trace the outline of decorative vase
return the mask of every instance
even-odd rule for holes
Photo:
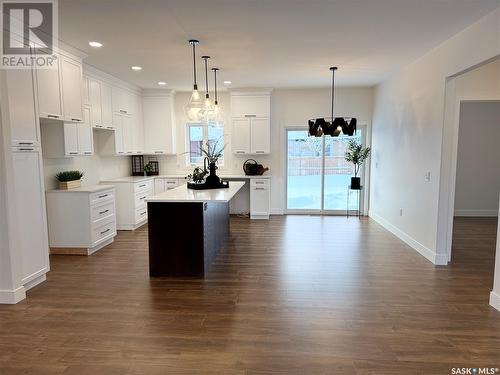
[[[359,190],[361,189],[360,178],[361,177],[351,177],[351,189],[354,190]]]
[[[59,189],[62,190],[68,190],[81,187],[81,180],[74,180],[72,181],[59,181]]]
[[[217,167],[214,162],[210,162],[209,165],[209,175],[207,176],[205,181],[207,186],[218,187],[221,183],[220,179],[216,174]],[[208,161],[208,158],[204,159]]]

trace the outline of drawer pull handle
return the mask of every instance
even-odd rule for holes
[[[32,151],[35,149],[33,148],[21,148],[18,150],[23,151]]]
[[[76,118],[71,118],[72,121],[79,122],[83,120]]]
[[[95,125],[95,127],[100,128],[104,127],[101,125]]]
[[[113,129],[113,127],[112,126],[108,126],[105,128],[109,129]]]
[[[123,151],[119,151],[118,154],[123,154],[124,152]]]
[[[163,151],[154,151],[155,154],[163,154]]]
[[[146,199],[148,197],[144,196],[139,199],[141,200]]]
[[[142,216],[146,214],[146,211],[143,212],[139,214]]]
[[[91,152],[84,152],[85,155],[90,155],[93,153]]]
[[[77,152],[69,152],[70,155],[76,155],[79,153]]]
[[[56,119],[60,117],[57,115],[48,114],[47,117]]]
[[[255,190],[265,190],[265,188],[260,187],[256,187]]]
[[[248,114],[244,116],[247,118],[254,117],[258,117],[254,114]]]
[[[236,151],[236,154],[245,154],[245,151]]]
[[[105,230],[100,232],[100,234],[104,234],[110,231],[110,228],[109,228]]]
[[[264,184],[264,182],[260,181],[255,181],[256,184]]]
[[[262,154],[266,152],[263,151],[256,151],[256,154]]]
[[[108,196],[108,194],[105,194],[98,196],[99,199],[104,198]]]
[[[33,142],[20,142],[17,144],[22,145],[33,145]]]
[[[145,187],[146,185],[147,184],[143,184],[139,185],[139,187]]]
[[[104,214],[110,211],[108,210],[110,209],[107,209],[98,213],[101,215]]]
[[[128,112],[125,110],[119,110],[120,113],[126,114]]]

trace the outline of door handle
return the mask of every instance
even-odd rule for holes
[[[104,214],[110,211],[109,210],[108,208],[107,210],[106,210],[99,212],[100,215]]]

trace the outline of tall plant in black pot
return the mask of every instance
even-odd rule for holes
[[[346,153],[345,154],[345,160],[354,164],[354,177],[351,177],[351,189],[356,190],[361,189],[360,177],[358,177],[358,174],[362,165],[369,156],[372,150],[369,147],[365,148],[360,144],[354,140],[350,140],[348,144]]]
[[[200,152],[202,156],[205,156],[204,161],[204,170],[207,171],[207,163],[208,165],[208,170],[209,174],[206,178],[206,184],[213,187],[218,187],[221,183],[220,178],[216,175],[217,165],[219,158],[223,157],[224,150],[226,147],[226,145],[220,143],[220,138],[214,142],[210,142],[208,141],[200,147]]]

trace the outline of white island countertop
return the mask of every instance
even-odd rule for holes
[[[229,188],[225,188],[202,190],[187,189],[187,185],[182,185],[149,198],[144,201],[148,202],[177,202],[175,203],[184,202],[229,202],[233,197],[246,183],[239,181],[231,181],[229,184]]]
[[[47,193],[92,193],[116,188],[112,185],[106,185],[100,184],[102,185],[93,185],[83,186],[76,188],[65,190],[58,189],[48,190]]]

